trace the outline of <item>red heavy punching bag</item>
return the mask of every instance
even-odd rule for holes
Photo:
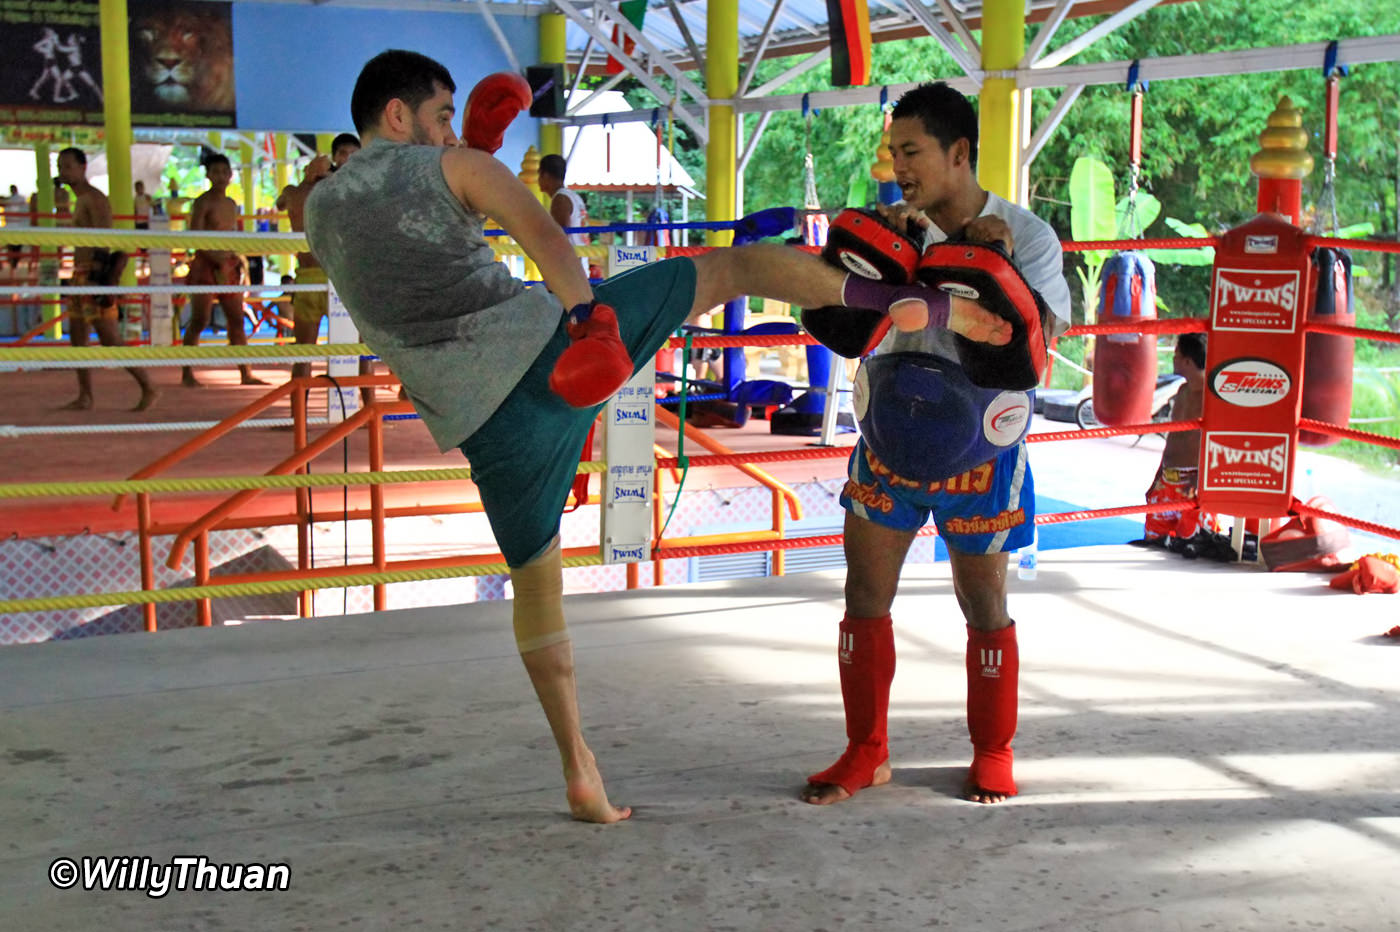
[[[1305,348],[1301,416],[1344,427],[1348,425],[1352,404],[1354,348],[1354,338],[1309,332],[1305,338]],[[1312,258],[1316,273],[1317,287],[1313,302],[1306,315],[1307,321],[1355,327],[1352,291],[1352,264],[1349,252],[1343,249],[1320,247],[1314,250]],[[1339,438],[1301,429],[1298,442],[1312,446],[1328,446],[1339,442]]]
[[[1151,417],[1151,404],[1157,374],[1156,337],[1151,334],[1106,334],[1096,338],[1093,357],[1093,410],[1098,423],[1107,426],[1147,423]],[[1113,256],[1103,265],[1098,317],[1100,323],[1125,323],[1155,319],[1155,271],[1152,261],[1143,253],[1128,251]]]

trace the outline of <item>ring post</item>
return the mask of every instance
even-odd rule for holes
[[[654,353],[607,403],[604,412],[604,449],[608,468],[603,477],[600,536],[604,564],[635,564],[650,559],[652,493],[655,483],[655,357]],[[608,277],[656,260],[656,248],[651,246],[613,246],[608,257]]]

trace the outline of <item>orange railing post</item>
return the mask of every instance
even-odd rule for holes
[[[136,506],[137,514],[141,588],[147,590],[154,590],[154,562],[151,532],[151,514],[150,493],[138,493]],[[145,631],[152,632],[157,631],[156,603],[145,603],[142,608]]]
[[[304,570],[309,568],[310,538],[313,517],[310,511],[310,493],[308,489],[298,488],[295,493],[297,516],[297,568]],[[307,439],[307,392],[304,379],[297,379],[292,393],[293,435],[294,450],[304,449]],[[309,589],[298,592],[298,613],[301,618],[311,617],[314,609],[313,594]],[[303,466],[297,472],[305,472],[307,467]]]
[[[195,586],[206,586],[210,580],[210,572],[207,533],[200,533],[194,541],[195,555]],[[200,626],[208,627],[212,625],[212,604],[209,598],[198,599],[196,604],[197,622]]]
[[[382,572],[386,566],[385,521],[384,494],[382,486],[377,483],[370,486],[372,558],[376,571]],[[372,413],[369,423],[369,448],[370,470],[377,472],[384,469],[383,448],[383,422],[376,403],[371,396],[367,407]],[[383,611],[387,608],[386,587],[384,583],[376,583],[373,587],[373,602],[375,611]]]

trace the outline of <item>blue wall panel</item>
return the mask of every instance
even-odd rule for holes
[[[458,130],[467,95],[478,79],[491,72],[510,69],[509,62],[483,18],[475,13],[437,13],[286,4],[235,3],[233,7],[238,123],[245,130],[303,132],[353,131],[349,113],[350,96],[359,70],[368,59],[389,47],[419,51],[445,64],[457,84]],[[535,61],[539,38],[535,18],[503,14],[495,18],[522,67]],[[498,157],[517,169],[526,147],[537,142],[538,123],[524,114],[513,126]]]

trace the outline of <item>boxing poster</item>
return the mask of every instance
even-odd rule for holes
[[[128,23],[132,125],[166,127],[232,128],[236,126],[231,4],[198,0],[129,0]],[[0,0],[0,124],[102,125],[104,104],[98,0]]]
[[[0,124],[31,124],[102,125],[103,103],[98,0],[0,0]]]

